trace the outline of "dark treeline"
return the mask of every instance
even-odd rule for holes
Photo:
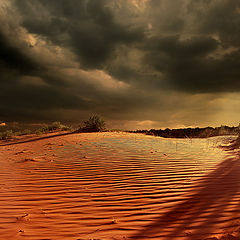
[[[220,126],[222,127],[214,127],[216,128],[211,127],[199,128],[200,127],[195,128],[191,128],[173,129],[167,129],[169,128],[162,130],[163,129],[155,130],[157,129],[145,130],[140,130],[132,131],[130,132],[137,133],[145,133],[143,134],[158,136],[168,138],[203,138],[216,136],[231,135],[235,135],[239,134],[239,130],[240,128],[238,127]]]

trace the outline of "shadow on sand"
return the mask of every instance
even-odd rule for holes
[[[165,213],[157,218],[152,222],[130,238],[131,239],[153,239],[166,240],[185,239],[198,240],[209,239],[213,240],[222,239],[227,240],[240,239],[240,167],[240,156],[236,153],[232,153],[233,157],[226,159],[217,166],[215,170],[201,179],[198,184],[183,201],[173,207]],[[220,238],[212,237],[217,236],[223,234]],[[237,232],[238,237],[234,236]],[[231,232],[231,234],[227,234],[227,232]]]
[[[9,142],[4,144],[0,144],[0,146],[6,146],[15,145],[23,143],[33,142],[45,139],[48,139],[57,137],[62,136],[75,134],[75,132],[69,132],[67,133],[59,133],[54,135],[50,135],[41,137],[36,137],[28,139],[20,140],[21,141]]]

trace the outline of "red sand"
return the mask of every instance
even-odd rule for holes
[[[86,133],[61,136],[30,141],[24,138],[17,141],[28,141],[23,143],[7,142],[0,142],[0,153],[0,239],[54,240],[121,239],[160,239],[168,240],[175,239],[179,240],[186,239],[240,239],[240,161],[237,151],[228,156],[221,150],[214,147],[213,141],[223,141],[219,140],[194,140],[190,144],[189,140],[170,140],[142,135],[122,133]]]

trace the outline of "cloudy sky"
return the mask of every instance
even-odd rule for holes
[[[56,120],[77,123],[96,113],[102,116],[112,128],[134,129],[199,126],[238,125],[240,119],[240,0],[67,0],[0,0],[0,120],[8,122],[51,122]]]

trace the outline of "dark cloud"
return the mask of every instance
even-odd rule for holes
[[[31,73],[35,71],[39,71],[41,69],[40,68],[39,64],[32,59],[26,55],[17,47],[12,45],[3,33],[0,30],[0,67],[4,67],[12,69],[17,71],[23,74]]]
[[[100,1],[94,0],[88,1],[84,0],[80,1],[76,0],[66,1],[60,1],[56,0],[50,1],[41,0],[37,4],[33,4],[32,1],[24,0],[20,2],[18,0],[16,3],[22,13],[27,14],[23,19],[23,26],[31,33],[39,34],[45,37],[54,43],[66,46],[72,49],[76,55],[82,67],[88,69],[103,68],[104,64],[109,58],[113,56],[115,49],[118,44],[131,44],[142,39],[144,34],[143,29],[126,26],[120,24],[115,21],[113,13],[105,5],[105,1]],[[39,8],[44,12],[43,16],[33,15],[31,13],[36,12]],[[50,16],[47,19],[44,15]],[[30,13],[30,17],[28,17],[28,11]]]
[[[165,77],[172,86],[180,90],[194,93],[209,92],[223,92],[240,90],[240,82],[239,84],[240,73],[239,69],[240,65],[239,51],[234,51],[219,58],[210,55],[219,47],[220,43],[216,40],[212,38],[195,38],[184,40],[180,40],[178,36],[170,37],[158,39],[154,38],[149,41],[147,47],[147,53],[145,57],[145,63],[148,64],[158,71],[163,73]]]
[[[160,51],[173,58],[179,59],[183,58],[188,59],[192,59],[197,58],[204,57],[208,54],[217,49],[219,42],[214,39],[210,37],[195,37],[188,39],[184,40],[180,40],[180,36],[176,35],[178,36],[172,36],[160,38],[154,38],[147,42],[146,46],[147,50]]]
[[[240,92],[240,29],[240,3],[236,0],[229,1],[225,0],[178,0],[172,1],[162,0],[136,1],[120,0],[116,1],[108,0],[41,0],[37,1],[25,0],[13,0],[9,2],[9,8],[0,6],[0,11],[5,12],[0,18],[0,68],[1,72],[0,87],[0,104],[1,118],[8,120],[16,119],[25,121],[30,118],[34,121],[39,119],[48,120],[59,118],[67,119],[67,111],[72,118],[85,116],[93,112],[98,112],[110,119],[152,120],[159,121],[168,115],[173,120],[175,115],[180,121],[189,124],[189,116],[186,112],[194,112],[194,116],[200,120],[206,105],[209,107],[208,115],[221,111],[216,105],[221,94],[227,97],[230,92]],[[190,99],[196,104],[193,105],[186,99]],[[199,107],[197,101],[202,101]],[[172,120],[174,124],[178,121]]]
[[[239,14],[240,2],[237,0],[228,1],[224,0],[216,1],[208,0],[210,1],[202,0],[192,1],[189,5],[189,12],[193,12],[195,17],[196,24],[200,32],[204,34],[216,34],[225,46],[235,46],[240,47],[240,31],[239,27],[240,21],[240,12]]]

